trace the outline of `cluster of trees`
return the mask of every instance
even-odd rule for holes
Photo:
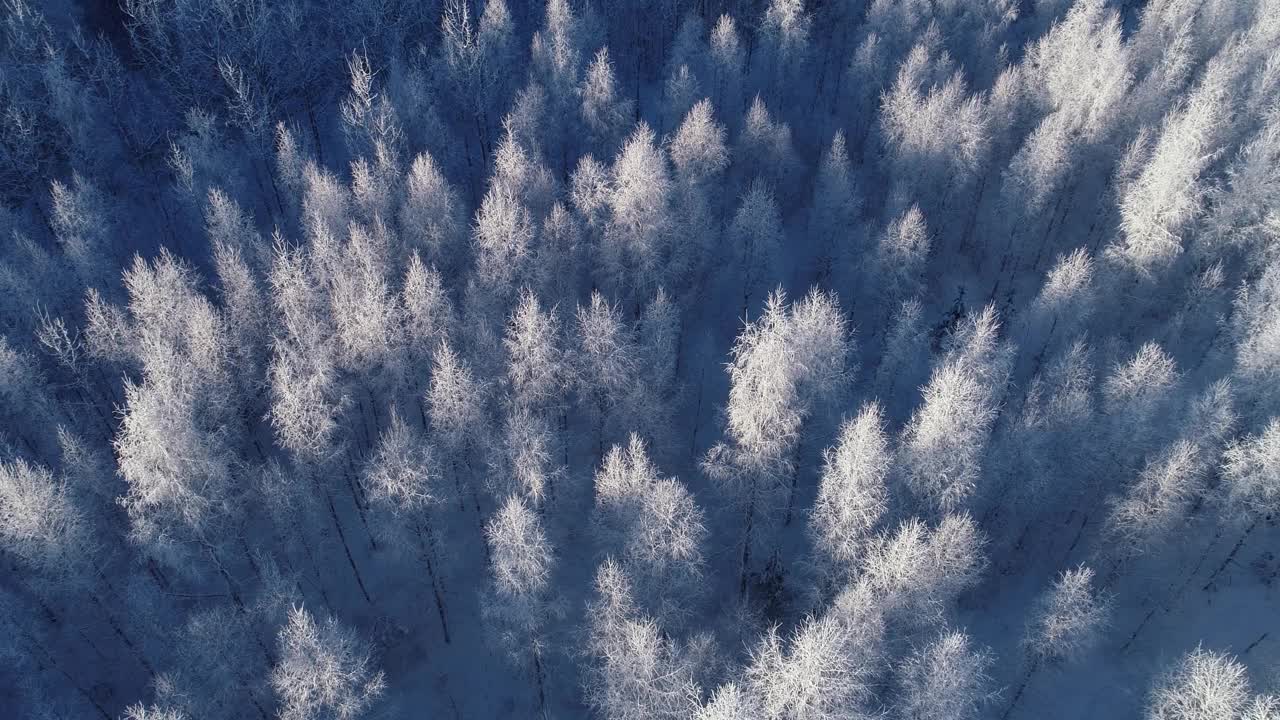
[[[0,11],[0,700],[20,717],[341,719],[402,715],[791,720],[891,717],[917,720],[1053,714],[1051,685],[1095,662],[1146,651],[1147,685],[1098,702],[1157,720],[1280,717],[1280,700],[1251,686],[1250,652],[1279,630],[1265,617],[1207,618],[1203,600],[1224,593],[1255,604],[1275,585],[1280,479],[1280,5],[1274,0],[977,0],[758,0],[125,1],[85,4],[7,0]]]

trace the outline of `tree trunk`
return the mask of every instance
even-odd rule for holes
[[[462,474],[456,458],[451,460],[456,493],[458,500],[459,512],[465,512],[466,508],[465,504],[463,487]]]
[[[315,146],[318,165],[323,166],[324,164],[323,147],[321,139],[315,111],[315,105],[312,95],[309,91],[306,95],[306,101],[309,124],[311,129]]]
[[[789,527],[792,521],[795,499],[798,489],[799,468],[801,467],[801,458],[803,450],[803,435],[801,435],[801,439],[797,441],[794,453],[795,457],[795,461],[792,467],[792,480],[784,525]]]
[[[350,458],[348,455],[348,472],[344,473],[345,478],[352,496],[358,516],[362,525],[365,529],[370,541],[371,550],[378,550],[378,545],[376,539],[369,525],[366,513],[365,499],[360,485],[356,480],[354,476],[354,468],[352,467]]]
[[[698,392],[697,404],[694,416],[694,421],[690,444],[690,462],[693,463],[696,453],[696,445],[698,430],[700,425],[701,411],[703,400],[703,394],[705,379],[705,367],[703,367],[700,373]]]
[[[970,238],[976,226],[979,211],[984,197],[989,172],[989,169],[981,176],[973,208],[966,224],[965,229],[960,241],[959,249],[962,254],[966,250]]]
[[[540,652],[536,649],[532,653],[535,672],[535,678],[538,697],[538,708],[540,715],[545,708],[545,699],[544,674],[541,662]]]
[[[740,590],[740,598],[746,598],[748,579],[750,569],[751,549],[753,537],[755,506],[755,477],[752,478],[748,506],[746,512],[746,522],[741,563]]]

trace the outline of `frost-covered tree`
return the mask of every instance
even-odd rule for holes
[[[729,157],[726,142],[726,130],[715,118],[712,103],[707,99],[702,99],[691,107],[680,123],[668,147],[668,151],[680,181],[691,187],[700,187],[715,180],[729,166]]]
[[[702,548],[707,534],[703,513],[687,489],[676,478],[662,478],[650,460],[643,442],[634,434],[626,448],[615,445],[604,458],[595,478],[595,509],[592,523],[606,552],[612,554],[636,585],[632,593],[640,610],[669,628],[677,627],[691,611],[691,605],[699,599],[705,571]]]
[[[1132,53],[1123,40],[1120,13],[1100,2],[1074,2],[1065,13],[1056,17],[1051,29],[1031,45],[1025,62],[1018,69],[1029,105],[1045,114],[1014,154],[1003,176],[1000,203],[1011,245],[1018,242],[1018,255],[1033,265],[1043,254],[1052,233],[1060,229],[1081,185],[1082,177],[1102,169],[1094,162],[1093,153],[1106,150],[1122,122],[1123,100],[1133,81]],[[1088,67],[1088,73],[1073,68]]]
[[[1026,327],[1030,347],[1040,346],[1034,360],[1037,369],[1052,346],[1062,344],[1054,342],[1055,337],[1067,342],[1074,340],[1078,331],[1085,327],[1096,307],[1097,291],[1095,280],[1095,263],[1083,248],[1078,248],[1069,254],[1059,257],[1047,274],[1027,316]]]
[[[498,32],[499,38],[483,38],[481,29],[472,18],[472,9],[470,3],[451,1],[442,3],[439,31],[440,40],[436,65],[455,104],[470,111],[469,123],[475,130],[481,154],[486,153],[488,115],[486,111],[490,109],[492,70],[485,64],[493,58],[488,56],[486,44],[500,38],[501,17],[506,5],[499,0],[497,8],[490,12],[489,33]],[[468,141],[467,153],[469,163],[471,151]]]
[[[1025,637],[1026,646],[1034,661],[1055,663],[1076,660],[1094,648],[1101,639],[1109,621],[1109,600],[1093,587],[1094,570],[1085,566],[1063,571],[1038,601]]]
[[[1115,446],[1113,452],[1124,461],[1133,463],[1169,430],[1158,420],[1160,413],[1169,407],[1179,380],[1176,362],[1157,344],[1149,341],[1140,348],[1130,361],[1116,366],[1102,383],[1103,409],[1110,416],[1114,428],[1125,427],[1124,438],[1111,436]]]
[[[301,457],[312,459],[323,459],[333,452],[332,442],[338,429],[337,417],[346,398],[338,394],[337,370],[331,358],[319,353],[309,355],[302,349],[286,343],[278,343],[273,355],[269,372],[272,405],[269,414],[270,421],[282,446]]]
[[[441,340],[432,356],[431,382],[424,399],[426,410],[424,425],[428,424],[442,451],[443,459],[449,464],[460,506],[468,500],[478,505],[473,476],[478,454],[486,448],[490,440],[490,426],[486,406],[488,395],[488,386],[478,379],[466,361],[456,353],[446,341]]]
[[[4,433],[0,436],[6,443],[19,443],[29,451],[38,454],[42,445],[41,434],[33,431],[39,427],[43,427],[57,407],[49,395],[45,377],[38,366],[36,358],[13,344],[7,336],[0,335],[0,421],[4,422]]]
[[[745,593],[753,545],[759,541],[754,524],[770,525],[789,486],[791,502],[795,499],[794,454],[805,419],[839,397],[835,392],[847,384],[852,370],[852,347],[846,323],[834,296],[815,291],[790,309],[781,290],[772,293],[761,317],[746,325],[736,341],[729,367],[730,393],[725,415],[727,441],[711,447],[703,461],[704,470],[721,485],[744,510],[744,526],[741,590]]]
[[[1192,219],[1199,213],[1206,191],[1201,175],[1219,152],[1225,123],[1224,104],[1229,102],[1228,67],[1222,62],[1210,64],[1196,89],[1166,115],[1157,140],[1140,172],[1123,190],[1121,198],[1121,237],[1107,250],[1108,256],[1141,276],[1148,276],[1167,267],[1184,249],[1183,233]]]
[[[928,48],[922,44],[915,47],[901,65],[896,78],[883,97],[879,116],[880,128],[885,156],[901,197],[917,197],[930,214],[940,210],[975,178],[987,152],[989,141],[988,116],[979,96],[970,93],[964,77],[959,71],[949,73],[950,58],[932,59]]]
[[[351,720],[366,716],[386,689],[385,677],[375,666],[371,650],[352,630],[330,617],[319,623],[304,607],[294,607],[279,634],[279,662],[271,672],[270,681],[281,701],[280,715],[286,720]]]
[[[576,90],[579,84],[584,55],[588,50],[582,19],[568,0],[552,0],[546,4],[543,27],[534,33],[530,45],[531,74],[546,91],[555,117],[567,118],[577,116]],[[570,126],[552,127],[547,152],[552,162],[558,163],[562,172],[567,174],[570,159],[568,153],[574,128]]]
[[[488,631],[516,667],[532,669],[540,709],[545,705],[546,679],[543,660],[550,649],[546,635],[547,624],[559,609],[551,583],[551,574],[555,559],[539,517],[519,495],[512,494],[486,524],[486,537],[490,550],[490,582],[482,597],[482,611]]]
[[[913,205],[900,216],[891,221],[877,244],[873,260],[868,263],[869,279],[881,288],[881,294],[890,305],[918,294],[925,288],[922,273],[931,250],[932,239],[919,205]]]
[[[119,656],[130,670],[139,666],[147,677],[155,674],[145,636],[132,624],[126,597],[120,590],[112,561],[115,550],[108,544],[113,529],[96,514],[107,510],[83,483],[99,481],[99,476],[87,476],[66,457],[61,474],[19,458],[0,463],[0,549],[9,560],[10,590],[24,598],[23,603],[34,615],[17,608],[11,609],[13,621],[25,620],[23,633],[42,646],[41,652],[73,653],[91,650],[96,653],[111,652]],[[76,633],[60,640],[58,629],[69,621],[77,623]],[[68,446],[76,440],[62,439]],[[78,636],[83,644],[71,639]]]
[[[115,252],[109,243],[112,222],[103,194],[77,172],[70,186],[56,180],[50,186],[51,211],[49,221],[63,253],[77,273],[80,284],[85,287],[106,287],[108,283],[105,260],[111,260]]]
[[[813,507],[809,528],[826,573],[836,578],[848,576],[854,572],[866,541],[888,509],[888,489],[886,485],[892,458],[889,440],[885,432],[883,411],[877,403],[871,402],[864,405],[857,416],[843,425],[836,444],[824,452],[824,461],[818,495]]]
[[[679,307],[662,288],[657,292],[646,306],[638,326],[638,337],[641,371],[646,378],[649,390],[664,397],[676,390],[677,373],[680,362],[683,325]]]
[[[647,718],[683,718],[687,716],[691,697],[697,694],[698,665],[707,651],[708,638],[698,638],[686,645],[677,642],[664,632],[661,626],[645,616],[633,602],[631,582],[624,569],[607,558],[596,571],[593,600],[588,601],[588,629],[585,649],[590,661],[587,671],[586,696],[589,703],[607,717],[622,720],[641,720]]]
[[[885,88],[891,60],[887,44],[876,31],[871,31],[866,34],[848,56],[847,63],[836,85],[842,89],[835,103],[842,116],[847,119],[850,132],[850,146],[859,157],[864,157],[867,140],[876,122],[876,112],[881,94]]]
[[[137,703],[126,708],[123,720],[186,720],[187,716],[181,709],[151,705],[145,706],[141,703]]]
[[[1232,656],[1199,648],[1186,655],[1169,671],[1158,680],[1149,697],[1145,715],[1148,720],[1208,720],[1216,718],[1242,717],[1250,704],[1250,686],[1246,668]]]
[[[560,322],[554,307],[544,312],[537,297],[530,292],[524,292],[510,317],[502,343],[507,357],[507,381],[510,385],[513,403],[530,409],[543,410],[563,402],[563,394],[572,381],[571,371],[560,339]]]
[[[731,682],[719,686],[704,704],[699,705],[693,717],[697,720],[746,720],[759,717],[758,701],[755,697],[735,683]]]
[[[131,350],[142,369],[141,381],[125,380],[125,410],[114,442],[119,471],[127,483],[127,491],[120,501],[129,516],[133,538],[178,568],[188,564],[183,556],[192,541],[203,551],[220,538],[219,526],[227,520],[239,490],[235,482],[237,422],[233,404],[236,394],[230,391],[230,367],[224,322],[212,304],[196,291],[191,270],[166,253],[153,266],[138,258],[124,279],[130,292]]]
[[[605,438],[617,436],[616,425],[634,426],[642,413],[635,413],[630,406],[637,391],[636,386],[639,357],[632,328],[624,322],[619,308],[608,303],[599,292],[593,292],[588,307],[579,306],[576,313],[575,334],[578,347],[575,356],[578,366],[574,375],[579,385],[579,392],[595,425],[598,454],[603,455]]]
[[[502,435],[489,461],[490,472],[487,484],[491,492],[500,498],[507,493],[519,495],[536,508],[543,508],[545,503],[556,499],[557,487],[565,474],[564,468],[557,465],[554,455],[556,448],[556,435],[547,419],[525,408],[517,407],[509,410],[502,428]]]
[[[338,362],[340,366],[360,376],[366,393],[372,395],[376,386],[385,384],[381,377],[394,365],[397,348],[398,303],[391,286],[390,237],[385,226],[379,222],[367,231],[360,225],[352,225],[347,241],[339,250],[336,260],[345,271],[334,271],[329,275],[326,289],[333,319]],[[366,411],[361,405],[362,416]]]
[[[874,694],[873,687],[880,660],[878,644],[867,643],[856,627],[844,622],[836,613],[828,613],[820,617],[811,617],[802,622],[790,637],[783,639],[776,627],[770,628],[752,654],[745,675],[748,691],[757,698],[759,717],[779,720],[799,717],[824,719],[872,717],[874,713],[867,707]]]
[[[421,251],[429,262],[443,268],[456,268],[461,260],[459,256],[464,248],[465,229],[460,198],[444,177],[438,165],[429,153],[421,153],[415,157],[405,178],[403,198],[398,211],[400,231],[407,246]]]
[[[731,118],[736,122],[737,114],[743,103],[743,77],[746,53],[735,21],[729,14],[721,14],[710,32],[709,42],[712,69],[713,97],[715,106],[726,110]]]
[[[584,124],[591,137],[591,146],[596,153],[606,157],[612,155],[633,113],[630,99],[620,97],[613,66],[607,48],[601,48],[588,66],[584,74],[580,91],[581,99],[581,112]]]
[[[1201,450],[1188,440],[1180,440],[1149,460],[1134,485],[1114,505],[1108,521],[1108,528],[1116,537],[1116,546],[1121,554],[1137,553],[1166,538],[1185,521],[1193,504],[1202,498],[1208,465]]]
[[[688,283],[694,283],[707,269],[707,262],[715,252],[721,231],[718,215],[723,201],[716,189],[730,163],[726,128],[716,119],[710,100],[705,98],[692,105],[666,146],[675,169],[674,208],[677,238],[672,249],[672,290],[679,291]]]
[[[1115,121],[1116,104],[1124,95],[1133,79],[1129,61],[1130,50],[1124,44],[1120,13],[1103,2],[1086,0],[1071,3],[1070,7],[1029,50],[1026,67],[1035,77],[1028,87],[1037,101],[1066,116],[1068,126],[1078,129],[1086,140],[1108,130],[1108,124]],[[1087,72],[1079,72],[1080,67],[1090,68]]]
[[[539,230],[540,241],[535,251],[534,268],[534,284],[539,295],[552,305],[569,307],[577,303],[584,294],[590,269],[588,241],[581,221],[564,203],[556,202]]]
[[[767,80],[774,98],[780,101],[793,102],[797,99],[793,89],[801,85],[799,75],[810,54],[812,18],[800,0],[769,0],[759,30],[762,47],[757,56],[773,76]]]
[[[1020,683],[1004,713],[1005,718],[1014,709],[1037,672],[1046,665],[1057,665],[1078,660],[1093,650],[1101,641],[1110,621],[1110,598],[1093,587],[1094,573],[1091,568],[1082,565],[1077,568],[1069,569],[1058,575],[1049,589],[1039,596],[1029,619],[1023,641],[1029,661]]]
[[[978,486],[984,449],[1005,390],[1013,351],[1009,344],[999,338],[1000,325],[993,306],[987,306],[982,312],[965,320],[950,350],[938,363],[927,385],[922,389],[923,403],[904,429],[899,454],[904,478],[911,492],[933,512],[948,512],[964,506]]]
[[[916,517],[904,522],[892,533],[881,533],[870,540],[862,557],[859,584],[865,586],[887,617],[909,627],[929,624],[941,618],[959,593],[975,585],[986,565],[983,549],[986,540],[968,515],[947,515],[932,531]]]
[[[1274,515],[1280,495],[1280,422],[1273,418],[1259,434],[1242,437],[1232,441],[1226,446],[1218,473],[1221,482],[1210,499],[1216,504],[1229,522],[1243,528],[1234,546],[1210,576],[1204,587],[1206,591],[1212,588],[1217,577],[1231,564],[1260,522]]]
[[[235,457],[216,432],[199,427],[190,385],[179,378],[166,378],[160,382],[124,387],[128,409],[115,444],[122,475],[129,484],[129,492],[122,501],[133,521],[137,537],[146,541],[165,539],[190,528],[200,538],[212,522],[227,510],[227,503],[233,492],[232,465]]]
[[[445,642],[451,642],[446,607],[441,588],[442,581],[439,575],[438,538],[432,525],[431,512],[433,507],[444,504],[441,474],[435,452],[425,438],[411,426],[405,423],[393,409],[388,427],[381,435],[376,448],[364,471],[364,482],[370,501],[385,518],[378,529],[393,548],[421,559],[427,572]]]
[[[610,182],[606,199],[609,214],[600,248],[600,261],[604,277],[617,294],[635,304],[665,281],[669,268],[674,220],[672,209],[672,182],[666,159],[652,130],[642,121],[627,139],[610,169]]]
[[[995,694],[989,688],[992,679],[986,674],[994,661],[990,653],[974,644],[970,636],[958,631],[946,631],[927,644],[917,649],[896,668],[897,683],[900,689],[895,707],[896,717],[913,720],[960,720],[976,717]]]
[[[406,140],[403,126],[390,95],[376,84],[378,75],[367,52],[355,51],[346,59],[350,81],[349,92],[340,105],[344,136],[353,156],[391,165],[397,164],[402,156]]]
[[[206,227],[213,246],[213,253],[223,311],[237,369],[246,375],[244,380],[257,379],[263,369],[268,341],[267,332],[267,305],[264,284],[264,275],[269,259],[269,249],[236,204],[220,191],[212,191],[210,195],[206,218]]]
[[[857,227],[863,206],[863,199],[854,179],[843,129],[838,130],[833,137],[830,145],[824,153],[815,183],[809,222],[810,232],[816,234],[820,245],[818,271],[821,278],[831,276],[837,264],[851,261],[860,241]]]
[[[484,4],[478,27],[478,40],[482,57],[481,66],[483,85],[483,122],[496,117],[506,104],[511,92],[510,79],[503,70],[516,60],[514,29],[515,21],[506,0],[487,0]],[[483,137],[483,142],[488,145],[488,137],[486,132]]]
[[[1280,219],[1273,210],[1280,187],[1280,176],[1275,172],[1276,161],[1280,154],[1280,117],[1273,114],[1267,118],[1254,136],[1243,144],[1225,172],[1226,178],[1209,189],[1209,213],[1204,234],[1196,240],[1197,244],[1210,243],[1221,243],[1255,249],[1269,237],[1273,237]]]
[[[761,97],[757,95],[745,116],[734,157],[740,164],[743,179],[764,178],[785,200],[794,197],[796,176],[799,170],[791,127],[781,120],[775,120]]]
[[[1014,155],[1003,174],[1000,192],[1000,206],[1004,215],[1003,222],[1008,238],[1005,257],[1001,261],[1017,266],[1037,264],[1051,233],[1058,212],[1067,194],[1064,186],[1071,171],[1071,137],[1065,114],[1053,113],[1044,118]],[[1045,208],[1056,197],[1056,204]],[[1042,223],[1041,218],[1047,216],[1048,222]],[[1030,259],[1034,248],[1035,260]]]
[[[1090,488],[1087,482],[1096,468],[1096,461],[1081,457],[1076,450],[1080,443],[1095,442],[1098,429],[1093,351],[1082,341],[1077,341],[1063,351],[1029,381],[1015,425],[1000,441],[1011,446],[1000,467],[994,469],[1017,482],[1029,478],[1022,486],[1030,498],[1048,503],[1048,498],[1080,498],[1080,494]]]
[[[1231,444],[1223,455],[1221,471],[1222,478],[1223,502],[1229,512],[1241,516],[1252,518],[1273,514],[1280,505],[1280,420],[1273,419],[1261,433],[1243,438]]]
[[[588,153],[580,158],[569,181],[569,197],[574,207],[588,229],[595,233],[603,232],[604,226],[608,219],[608,202],[611,189],[611,181],[608,167],[597,160],[592,154]]]
[[[680,119],[691,109],[703,94],[698,77],[688,64],[681,64],[671,68],[666,78],[664,86],[665,100],[662,128],[674,128],[680,123]]]
[[[89,524],[64,480],[58,478],[46,468],[30,464],[20,458],[10,463],[0,464],[0,538],[6,550],[41,575],[78,582],[76,575],[85,571],[83,564],[91,560],[95,550]]]
[[[409,257],[399,294],[398,320],[403,334],[402,343],[408,357],[404,360],[408,366],[400,372],[407,377],[408,386],[415,389],[421,387],[421,381],[411,377],[413,373],[457,328],[455,306],[446,287],[442,274],[437,268],[423,263],[419,254],[414,252]]]
[[[544,182],[540,169],[533,165],[525,150],[509,134],[500,145],[495,158],[495,172],[472,225],[472,241],[478,278],[492,292],[503,298],[512,294],[527,272],[527,264],[536,236],[536,218],[527,202],[532,197],[524,185]]]
[[[735,257],[740,264],[743,281],[743,311],[749,308],[753,297],[763,285],[771,281],[782,249],[784,237],[779,210],[773,193],[763,181],[755,179],[743,197],[727,233],[727,237]]]
[[[923,325],[923,305],[915,298],[902,302],[893,312],[889,319],[884,349],[875,373],[875,388],[890,413],[896,414],[897,394],[909,391],[914,392],[919,382],[925,380],[928,372],[927,360],[930,339]]]
[[[1280,397],[1272,390],[1278,377],[1277,370],[1280,366],[1280,323],[1276,319],[1276,310],[1280,305],[1280,263],[1272,262],[1256,281],[1242,286],[1237,293],[1230,326],[1235,344],[1235,374],[1250,393],[1250,413],[1265,415],[1280,407]]]

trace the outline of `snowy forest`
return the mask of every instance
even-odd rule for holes
[[[0,718],[119,720],[601,719],[606,720],[1280,720],[1280,0],[0,0]]]

